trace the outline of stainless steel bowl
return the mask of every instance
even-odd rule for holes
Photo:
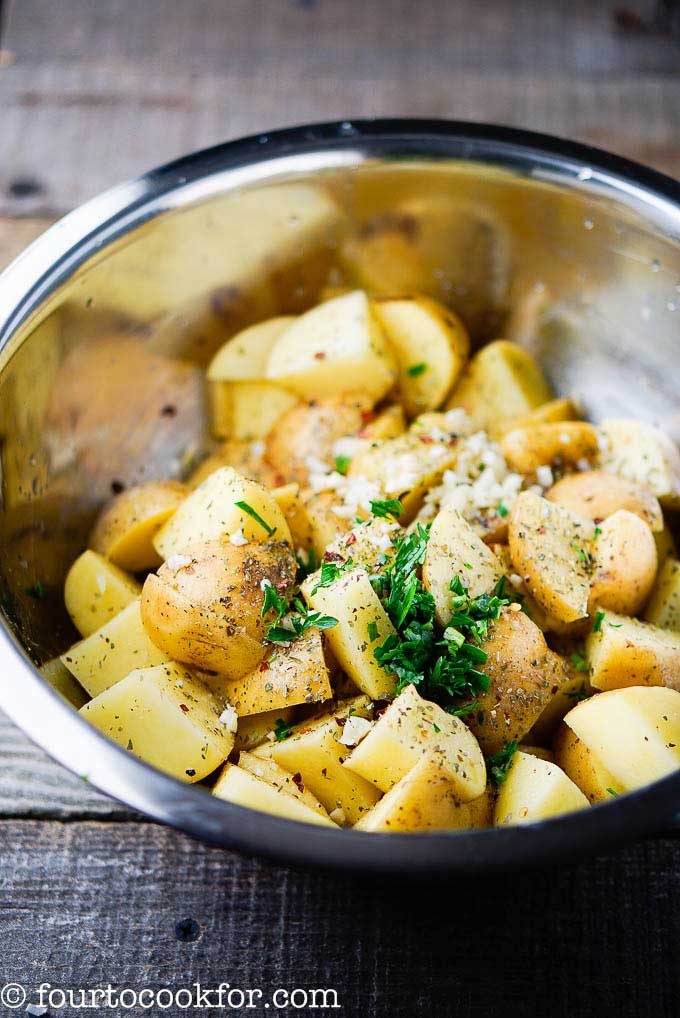
[[[34,668],[76,638],[62,605],[62,581],[98,505],[120,486],[155,476],[178,475],[207,449],[201,368],[219,343],[240,327],[271,314],[299,311],[314,303],[323,284],[350,281],[382,293],[425,289],[462,313],[476,341],[509,334],[539,355],[557,392],[577,395],[592,418],[619,412],[657,421],[680,438],[680,185],[659,174],[600,151],[526,132],[466,123],[389,120],[315,125],[244,139],[186,157],[104,194],[63,219],[27,250],[0,278],[0,405],[2,485],[0,566],[5,622],[0,643],[0,705],[50,755],[107,793],[150,816],[211,842],[288,861],[372,870],[420,873],[458,869],[500,868],[583,854],[665,828],[680,806],[680,774],[606,805],[529,828],[386,837],[303,826],[230,805],[155,771],[89,728]],[[39,582],[47,597],[30,597]]]

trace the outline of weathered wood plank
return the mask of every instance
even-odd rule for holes
[[[404,1018],[425,1012],[459,1017],[551,1014],[554,1018],[615,1013],[621,1018],[676,1018],[680,990],[677,943],[680,902],[680,842],[655,841],[572,868],[468,884],[431,887],[283,870],[200,845],[156,825],[0,823],[0,925],[3,947],[0,957],[0,982],[17,981],[32,988],[45,979],[54,986],[189,987],[199,978],[205,988],[225,981],[236,987],[261,988],[268,997],[277,987],[337,988],[341,1015]],[[177,940],[176,922],[193,918],[198,938],[191,943]]]

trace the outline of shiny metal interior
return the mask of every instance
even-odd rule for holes
[[[451,305],[465,319],[477,344],[499,336],[517,339],[540,358],[557,393],[576,395],[591,419],[622,412],[658,422],[680,440],[680,209],[677,184],[586,149],[516,132],[465,125],[384,122],[303,129],[221,147],[183,160],[94,200],[50,230],[0,278],[0,425],[2,482],[0,576],[6,624],[29,657],[38,664],[64,649],[76,635],[62,607],[62,583],[67,567],[84,545],[92,515],[114,490],[143,479],[180,475],[211,447],[205,424],[203,366],[223,340],[250,323],[274,314],[298,312],[315,303],[324,285],[359,285],[379,294],[427,292]],[[45,734],[55,724],[66,725],[62,704],[37,689],[44,682],[14,655],[0,680],[0,701],[48,748],[75,770],[80,764]],[[156,774],[110,747],[110,767],[133,774]],[[39,722],[27,724],[26,697],[41,701]],[[184,826],[179,805],[176,817],[156,808],[154,814]],[[84,725],[74,717],[67,727],[84,740]],[[115,781],[103,781],[108,790],[130,800]],[[27,593],[39,581],[47,596],[41,600]],[[215,840],[235,840],[203,831]]]

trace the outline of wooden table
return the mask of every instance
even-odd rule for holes
[[[332,987],[338,991],[341,1008],[319,1012],[363,1016],[466,1015],[600,1015],[608,1005],[622,1016],[677,1016],[680,1008],[680,841],[670,835],[575,867],[502,879],[422,887],[282,869],[200,845],[129,813],[51,762],[5,719],[0,721],[0,981],[88,988],[111,984],[135,989],[228,983],[243,988]],[[664,27],[653,23],[653,3],[439,0],[196,0],[185,4],[167,0],[19,0],[5,8],[0,60],[0,260],[6,261],[57,215],[117,181],[197,146],[298,121],[371,115],[424,115],[499,121],[570,136],[616,150],[680,177],[680,45]]]

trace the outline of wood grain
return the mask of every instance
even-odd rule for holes
[[[550,1015],[556,1018],[614,1013],[620,1018],[676,1018],[680,989],[677,944],[680,891],[676,845],[663,841],[645,843],[615,857],[601,857],[577,868],[476,883],[472,886],[395,884],[284,870],[196,844],[183,836],[152,825],[125,824],[0,822],[0,926],[3,948],[0,958],[0,983],[12,980],[34,986],[44,979],[56,986],[182,987],[200,979],[204,987],[227,981],[233,986],[261,988],[269,994],[277,987],[335,987],[342,1009],[323,1013],[376,1018],[412,1018],[417,1014],[468,1016]],[[185,918],[196,921],[198,940],[179,942],[175,924]]]

